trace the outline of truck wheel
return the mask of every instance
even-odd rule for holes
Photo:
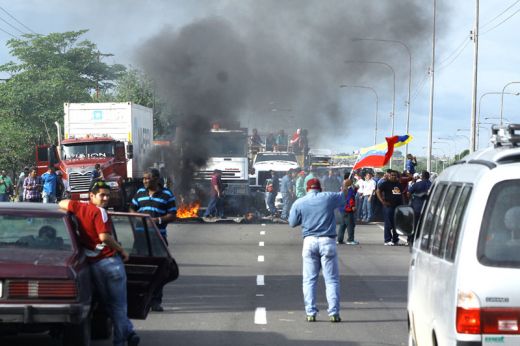
[[[91,321],[90,316],[83,320],[80,324],[74,325],[66,325],[63,331],[63,335],[62,346],[90,346],[91,342]]]

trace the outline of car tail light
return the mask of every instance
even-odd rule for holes
[[[34,280],[13,280],[8,282],[8,297],[11,298],[75,298],[77,295],[77,287],[75,282],[70,280],[42,280],[38,281]]]
[[[520,308],[481,308],[478,297],[472,292],[459,292],[458,297],[458,301],[456,321],[457,332],[464,334],[520,334]]]

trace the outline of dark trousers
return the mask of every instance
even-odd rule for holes
[[[354,212],[345,212],[342,216],[341,222],[338,226],[338,229],[337,234],[338,232],[337,240],[340,244],[341,243],[345,240],[344,239],[345,230],[347,230],[347,241],[354,241],[355,221],[356,217]]]
[[[398,235],[395,229],[394,218],[395,207],[394,206],[390,207],[386,206],[383,206],[384,222],[384,242],[396,242],[399,240]]]

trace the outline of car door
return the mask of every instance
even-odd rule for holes
[[[168,248],[155,225],[148,215],[133,213],[114,213],[111,216],[116,239],[129,254],[129,259],[125,264],[127,276],[127,287],[128,317],[135,319],[145,319],[149,311],[151,299],[154,291],[158,288],[176,279],[179,274],[178,267]]]

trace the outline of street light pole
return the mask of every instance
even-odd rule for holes
[[[387,63],[378,61],[345,61],[345,63],[357,63],[376,64],[383,65],[387,67],[391,70],[393,78],[393,97],[392,108],[392,112],[391,116],[392,120],[391,124],[392,124],[391,134],[392,138],[394,136],[395,118],[395,101],[396,95],[395,97],[396,92],[395,87],[396,76],[395,71],[392,66]],[[392,168],[392,158],[390,158],[389,164],[389,168]]]
[[[431,172],[432,143],[433,135],[433,117],[434,107],[433,109],[434,101],[434,83],[435,61],[435,45],[436,37],[435,39],[436,27],[436,0],[433,0],[433,22],[432,45],[432,63],[430,72],[431,74],[430,104],[429,115],[429,122],[428,139],[427,162],[427,170]]]
[[[476,150],[476,133],[478,124],[477,123],[477,112],[476,108],[477,104],[477,100],[478,66],[478,51],[479,29],[479,0],[475,0],[476,4],[475,22],[475,26],[473,31],[474,51],[473,81],[472,107],[471,113],[470,142],[470,154]]]
[[[479,99],[478,113],[477,120],[477,124],[480,124],[481,115],[481,103],[484,96],[492,94],[497,95],[501,95],[502,93],[503,92],[486,92],[481,95]],[[480,142],[480,128],[481,127],[477,126],[476,133],[477,140],[476,141],[476,149],[478,150]],[[506,92],[508,93],[504,93],[505,94],[518,96],[520,93],[516,93]]]
[[[503,120],[503,103],[505,91],[506,87],[512,84],[520,84],[520,82],[516,81],[512,81],[514,82],[510,82],[505,85],[504,86],[502,90],[501,97],[500,114],[500,125],[504,124],[503,123],[502,118]]]
[[[379,98],[377,93],[375,89],[371,87],[358,85],[340,85],[340,88],[348,88],[346,87],[353,88],[359,88],[371,90],[374,94],[376,98],[376,103],[375,120],[374,139],[374,145],[378,144],[377,143],[378,122],[378,110]]]
[[[412,71],[412,56],[410,48],[404,42],[397,40],[384,39],[364,38],[357,38],[352,41],[373,41],[382,42],[397,43],[404,47],[408,55],[409,60],[408,83],[407,111],[406,128],[406,134],[409,134],[410,119],[411,99],[411,93]],[[406,144],[405,149],[405,158],[408,154],[408,144]],[[406,166],[406,159],[404,162],[404,166]]]

